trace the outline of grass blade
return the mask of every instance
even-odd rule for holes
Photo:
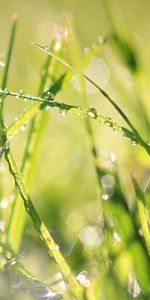
[[[71,70],[75,73],[80,77],[89,82],[107,99],[118,112],[124,120],[133,131],[135,134],[135,135],[140,142],[143,146],[149,155],[150,155],[150,148],[145,142],[140,135],[137,130],[132,123],[128,118],[124,112],[122,110],[110,96],[97,84],[90,78],[74,68],[72,65],[65,61],[60,57],[56,54],[46,47],[40,46],[39,44],[35,43],[32,44],[34,45],[53,57],[65,66]]]

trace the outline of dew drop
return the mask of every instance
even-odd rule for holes
[[[51,106],[47,105],[43,107],[43,110],[47,111],[51,108],[49,107]]]
[[[24,95],[24,90],[22,88],[19,92],[20,97],[21,96]]]
[[[90,107],[88,112],[88,116],[95,119],[97,118],[97,111],[94,107]]]
[[[117,233],[119,232],[115,232],[113,233],[114,239],[114,243],[115,245],[119,243],[120,241],[121,243],[121,238],[119,234]]]
[[[109,195],[107,194],[103,194],[102,197],[103,200],[106,201],[109,199]]]
[[[113,123],[112,119],[109,117],[107,117],[105,123],[107,126],[112,127],[113,126],[112,122]]]
[[[131,142],[132,146],[136,146],[137,144],[138,143],[134,140],[131,140]]]
[[[5,62],[4,64],[1,60],[0,62],[0,67],[4,67],[3,68],[5,67]]]
[[[116,133],[117,133],[117,129],[115,128],[113,128],[113,132]]]
[[[88,273],[86,272],[88,271],[83,271],[79,273],[76,277],[76,278],[81,285],[85,288],[89,288],[91,284]]]
[[[110,156],[112,162],[115,162],[116,160],[116,154],[115,153],[111,153]]]
[[[6,209],[8,205],[8,200],[4,198],[0,203],[0,208],[2,209]]]
[[[6,97],[8,94],[8,89],[6,87],[4,90]]]
[[[4,220],[0,220],[0,230],[1,232],[5,232],[6,226],[6,224]]]
[[[63,108],[60,108],[59,111],[60,115],[63,117],[67,114],[67,110]]]
[[[114,178],[112,177],[114,176],[107,174],[109,175],[105,175],[103,176],[101,181],[103,186],[108,189],[110,189],[114,186],[115,182]]]
[[[25,131],[26,127],[27,126],[21,125],[20,129],[22,130],[20,131]]]
[[[49,47],[47,45],[43,47],[45,50],[49,50]]]
[[[57,243],[56,245],[56,250],[59,251],[60,249],[59,245]]]

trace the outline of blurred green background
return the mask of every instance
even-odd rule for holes
[[[148,116],[150,110],[149,106],[150,88],[150,66],[149,62],[150,44],[149,30],[150,26],[150,0],[109,0],[85,0],[81,1],[75,0],[49,0],[4,1],[0,0],[0,60],[5,62],[5,55],[8,43],[12,18],[13,14],[18,14],[18,26],[9,78],[8,88],[13,91],[18,91],[22,89],[28,94],[36,95],[40,79],[40,69],[45,60],[45,54],[30,43],[34,41],[42,45],[49,45],[54,31],[54,23],[64,27],[68,19],[72,20],[75,32],[83,53],[87,48],[92,46],[100,35],[109,37],[115,32],[132,45],[139,65],[139,72],[135,72],[126,65],[114,44],[108,41],[99,55],[90,62],[87,72],[94,80],[102,85],[116,100],[133,122],[145,139],[150,140],[150,131],[145,122],[139,102],[140,97]],[[97,264],[98,248],[99,244],[94,246],[94,255],[91,249],[82,239],[83,229],[93,225],[95,235],[99,222],[99,202],[97,182],[91,155],[89,142],[85,127],[84,119],[80,118],[73,114],[69,113],[62,117],[57,110],[53,109],[49,114],[49,123],[44,133],[42,147],[36,171],[33,187],[29,192],[42,218],[45,222],[64,255],[75,273]],[[133,147],[129,141],[110,129],[93,121],[92,125],[99,155],[99,164],[105,168],[109,168],[111,153],[116,154],[118,168],[124,191],[130,201],[134,194],[130,174],[134,175],[140,182],[143,188],[146,184],[150,171],[150,162],[148,156],[140,146]],[[52,275],[56,272],[56,266],[51,262],[28,217],[21,249],[25,253],[23,259],[27,267],[31,267],[33,272],[45,279]],[[94,106],[100,114],[110,117],[124,125],[122,119],[97,91],[88,86],[87,90],[89,105]],[[30,104],[10,97],[6,100],[5,109],[5,121],[7,126]],[[18,133],[12,141],[12,147],[18,166],[20,166],[26,140],[27,130]],[[69,103],[80,104],[80,96],[76,84],[72,81],[68,89],[58,94],[56,99]],[[14,187],[14,183],[4,163],[4,170],[1,179],[1,195],[10,202]],[[4,212],[6,220],[9,212]],[[0,73],[0,80],[2,77],[2,67]]]

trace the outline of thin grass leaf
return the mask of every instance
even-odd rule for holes
[[[22,174],[26,173],[25,179],[24,179],[29,190],[32,186],[33,176],[40,147],[40,143],[42,139],[43,132],[45,128],[49,118],[43,112],[44,118],[40,116],[38,120],[34,117],[32,120],[27,139],[26,146],[24,152],[20,170]],[[18,192],[17,192],[14,200],[7,228],[7,239],[12,248],[16,253],[19,251],[20,247],[26,220],[26,214],[23,203]],[[49,67],[51,62],[51,58],[52,57],[48,56],[42,68],[41,73],[41,78],[38,93],[38,95],[42,95],[44,90],[48,74]],[[25,167],[29,169],[25,173]],[[32,149],[30,149],[32,141]],[[31,156],[28,156],[29,151]],[[25,166],[28,161],[27,167]],[[41,130],[38,130],[40,126]]]
[[[82,290],[76,279],[72,273],[72,272],[58,248],[51,236],[48,230],[43,222],[40,217],[32,202],[31,198],[29,196],[23,183],[19,172],[16,165],[15,161],[11,152],[9,148],[5,153],[5,157],[9,167],[10,172],[14,179],[15,183],[24,202],[25,209],[31,218],[36,231],[37,231],[46,247],[51,257],[53,257],[61,272],[68,282],[70,287],[70,289],[76,297],[76,299],[82,299]]]
[[[48,106],[52,108],[56,107],[62,110],[71,111],[78,114],[80,116],[84,116],[99,121],[99,122],[104,124],[109,127],[115,132],[119,132],[120,133],[125,137],[130,139],[132,144],[140,144],[143,148],[143,142],[137,138],[137,137],[134,132],[122,126],[121,126],[110,118],[109,117],[105,117],[97,113],[96,109],[92,108],[88,108],[88,109],[80,107],[81,106],[72,105],[54,101],[54,100],[53,96],[51,100],[47,100],[43,98],[29,95],[22,94],[19,98],[25,98],[31,101],[33,101],[38,102],[34,106],[30,108],[26,111],[16,120],[8,127],[7,132],[7,139],[12,138],[21,128],[21,126],[25,125],[39,112],[43,109]],[[19,97],[19,94],[14,92],[9,92],[7,89],[7,95],[10,95],[15,97],[17,96]],[[6,91],[0,90],[0,94],[6,94]],[[149,149],[150,147],[148,142],[144,142],[148,148]]]
[[[8,49],[7,55],[6,62],[5,66],[4,71],[2,82],[2,89],[6,89],[5,88],[7,84],[8,78],[8,73],[10,65],[12,53],[13,48],[14,44],[16,30],[17,22],[17,17],[18,16],[14,15],[13,20],[11,32],[10,37]],[[3,126],[4,126],[2,114],[3,114],[3,101],[1,97],[0,102],[0,121]]]
[[[140,135],[137,130],[132,123],[128,118],[124,112],[122,110],[110,96],[97,84],[91,79],[87,76],[83,74],[77,70],[71,65],[56,54],[54,53],[46,47],[40,46],[39,44],[35,43],[32,44],[34,45],[50,55],[60,62],[65,66],[71,70],[79,76],[84,79],[91,83],[112,105],[118,112],[124,120],[133,131],[136,137],[140,142],[143,146],[149,155],[150,155],[150,148],[145,142]]]
[[[146,206],[146,202],[144,194],[138,184],[135,178],[132,178],[132,179],[134,186],[136,194],[136,199],[138,207],[138,212],[141,225],[142,228],[145,241],[149,255],[150,255],[150,236],[149,219],[149,214],[148,210]]]

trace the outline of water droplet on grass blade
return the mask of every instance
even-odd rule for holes
[[[1,60],[0,62],[0,67],[5,67],[5,62],[4,64]]]
[[[62,293],[58,293],[53,291],[54,290],[51,290],[47,287],[43,288],[45,287],[41,288],[40,288],[34,291],[31,290],[30,293],[31,294],[35,297],[39,299],[43,299],[56,300],[61,299],[62,295]]]
[[[49,50],[49,48],[46,44],[43,48],[46,50]]]
[[[4,198],[4,200],[3,198],[1,202],[0,203],[0,208],[2,209],[6,209],[8,205],[8,200]]]
[[[64,117],[67,113],[67,110],[63,108],[60,108],[59,111],[60,115]]]
[[[25,131],[26,127],[25,125],[21,125],[20,129],[22,130],[20,131]]]
[[[96,119],[97,117],[97,111],[94,107],[90,107],[88,113],[87,113],[89,117]]]
[[[85,288],[89,288],[91,284],[88,273],[87,271],[83,271],[79,273],[76,277],[76,278],[81,285]]]
[[[112,162],[115,162],[116,160],[116,154],[115,153],[111,153],[110,157]]]
[[[105,188],[110,189],[114,186],[115,182],[115,181],[113,177],[114,176],[107,174],[109,175],[104,175],[101,180],[102,184]]]
[[[43,110],[48,111],[50,109],[50,105],[45,105],[44,107],[43,105]]]
[[[109,195],[107,194],[103,194],[102,197],[103,200],[106,201],[109,199]]]
[[[131,140],[131,142],[132,146],[136,146],[137,145],[137,141],[133,140]]]
[[[6,224],[4,220],[0,220],[0,230],[1,232],[5,232],[6,226]]]
[[[19,94],[21,97],[24,93],[24,90],[22,88],[19,92]]]

